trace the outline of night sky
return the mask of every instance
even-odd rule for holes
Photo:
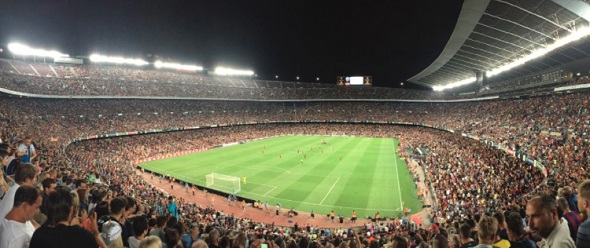
[[[438,57],[452,33],[462,6],[462,0],[398,1],[365,0],[317,1],[248,0],[234,1],[213,0],[207,1],[183,1],[119,0],[113,1],[83,0],[0,0],[0,43],[3,48],[10,42],[20,42],[36,48],[57,49],[72,56],[87,56],[94,52],[109,55],[144,58],[148,54],[155,54],[171,61],[199,65],[212,69],[218,66],[254,70],[260,79],[274,79],[274,75],[279,75],[279,80],[295,81],[295,76],[301,76],[300,81],[313,81],[319,76],[322,83],[336,83],[336,76],[371,75],[375,86],[399,87],[399,83],[423,70]],[[413,87],[407,84],[403,87]]]

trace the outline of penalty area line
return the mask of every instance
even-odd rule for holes
[[[271,189],[262,196],[267,196],[267,194],[268,194],[272,191],[276,189],[278,187],[272,186],[274,188]]]
[[[340,179],[340,177],[338,177],[338,178],[329,190],[322,200],[319,204],[320,205],[322,204],[329,194],[330,194],[334,187]]]

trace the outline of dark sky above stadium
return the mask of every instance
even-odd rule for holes
[[[36,48],[55,48],[67,54],[87,56],[94,52],[109,55],[121,55],[129,57],[141,57],[147,54],[156,54],[171,61],[201,65],[212,70],[217,66],[254,70],[261,79],[272,79],[279,74],[279,79],[294,81],[296,76],[301,76],[300,81],[311,81],[320,76],[322,83],[336,83],[336,76],[371,75],[375,86],[398,87],[400,83],[424,69],[439,55],[452,33],[462,6],[462,0],[400,1],[388,0],[294,1],[288,0],[192,1],[110,0],[102,1],[80,0],[0,0],[0,41],[3,48],[10,42],[21,42]]]

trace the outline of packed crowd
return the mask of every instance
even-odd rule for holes
[[[139,178],[133,164],[136,158],[168,153],[172,148],[203,148],[239,140],[270,136],[280,133],[308,133],[329,134],[335,131],[348,134],[374,136],[402,136],[407,146],[428,150],[429,154],[421,158],[419,163],[426,171],[438,202],[437,208],[432,215],[436,222],[443,223],[444,230],[452,230],[452,224],[464,222],[473,224],[487,212],[521,210],[530,202],[526,195],[548,191],[544,188],[534,188],[542,184],[542,174],[530,165],[518,161],[501,152],[486,147],[475,141],[442,132],[421,130],[410,134],[402,128],[384,125],[262,125],[208,129],[208,133],[193,131],[74,143],[65,147],[71,138],[98,134],[212,124],[274,121],[337,120],[388,121],[421,123],[473,134],[526,153],[546,166],[551,184],[560,187],[550,188],[548,193],[564,196],[556,190],[565,186],[565,195],[575,195],[577,185],[587,177],[584,167],[588,161],[587,129],[590,122],[587,111],[589,93],[577,93],[516,100],[503,100],[482,102],[437,104],[431,103],[382,103],[358,102],[270,103],[258,102],[107,100],[44,100],[1,98],[2,106],[11,106],[0,110],[1,140],[13,146],[4,157],[19,157],[16,145],[27,135],[34,137],[38,159],[33,162],[43,169],[39,177],[44,179],[51,178],[72,188],[85,179],[118,186],[113,189],[102,189],[111,200],[122,196],[135,198],[137,207],[132,214],[139,211],[147,213],[152,207],[157,213],[157,203],[164,195]],[[179,216],[185,225],[192,222],[213,226],[232,217],[193,205],[182,199],[173,199],[177,206],[202,217]],[[247,220],[231,221],[241,227],[255,225],[270,233],[285,231]],[[334,244],[339,237],[343,240],[343,231],[331,230],[328,240]],[[235,226],[229,225],[227,230],[236,231],[241,231]],[[398,234],[408,235],[408,230],[401,228]],[[296,234],[295,239],[302,243],[302,234]],[[89,199],[81,199],[82,205],[91,203]],[[3,192],[9,191],[5,185],[1,185]],[[102,191],[99,186],[94,192]],[[90,221],[87,227],[92,228]]]
[[[406,89],[351,87],[338,87],[334,84],[324,84],[297,82],[269,81],[240,78],[215,77],[197,73],[175,72],[122,67],[117,66],[73,65],[49,65],[54,75],[42,75],[30,68],[43,66],[48,68],[48,65],[6,60],[0,60],[0,87],[7,89],[25,93],[49,95],[111,96],[145,96],[168,97],[210,98],[233,99],[274,99],[278,100],[291,99],[427,99],[444,99],[450,97],[443,93]],[[25,72],[16,71],[12,65],[20,65],[30,71]],[[452,96],[455,100],[459,96]]]

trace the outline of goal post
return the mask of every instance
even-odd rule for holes
[[[239,177],[237,177],[216,173],[211,173],[206,176],[206,187],[224,192],[228,193],[233,194],[240,192],[241,188],[241,181]]]

